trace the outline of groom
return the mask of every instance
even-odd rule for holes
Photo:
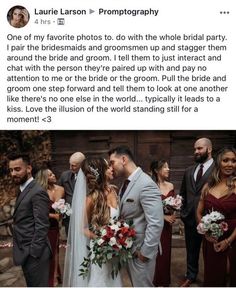
[[[112,167],[114,176],[127,178],[120,191],[120,213],[122,218],[126,220],[133,220],[136,232],[136,238],[133,249],[133,259],[128,264],[128,268],[133,287],[141,287],[153,286],[152,282],[155,268],[155,261],[161,234],[163,226],[163,210],[161,198],[161,194],[157,186],[147,174],[143,172],[141,168],[136,166],[133,156],[129,148],[125,146],[119,146],[109,151],[110,163]]]

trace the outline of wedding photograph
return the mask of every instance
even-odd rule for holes
[[[236,286],[236,130],[44,130],[0,130],[0,287],[7,287],[217,287]]]

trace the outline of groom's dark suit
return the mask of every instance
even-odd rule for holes
[[[51,254],[50,245],[47,237],[49,225],[49,199],[48,195],[35,180],[32,180],[21,193],[20,190],[16,201],[14,214],[13,217],[14,221],[13,232],[13,260],[16,265],[21,265],[27,282],[27,286],[48,286],[49,264]]]
[[[207,181],[214,167],[214,161],[211,165],[203,175],[197,184],[194,178],[194,173],[196,169],[199,164],[194,165],[186,169],[180,190],[180,194],[183,198],[183,204],[181,208],[181,218],[185,225],[185,236],[187,255],[187,269],[186,278],[192,281],[195,281],[198,273],[198,265],[199,255],[202,237],[197,232],[196,225],[197,227],[196,218],[196,211],[201,193],[202,188]]]

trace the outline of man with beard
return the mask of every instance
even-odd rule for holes
[[[197,231],[196,226],[197,226],[196,219],[196,211],[201,193],[202,188],[207,181],[212,171],[214,166],[214,162],[212,156],[212,145],[211,141],[207,138],[200,138],[195,142],[194,147],[194,159],[197,164],[194,165],[186,169],[182,182],[180,190],[180,194],[183,198],[183,204],[181,208],[181,218],[184,224],[185,228],[185,237],[187,257],[187,271],[185,277],[179,287],[189,287],[192,283],[196,281],[199,265],[198,263],[202,237]]]
[[[15,184],[19,186],[19,193],[16,200],[15,208],[13,218],[13,258],[15,265],[21,265],[23,270],[26,282],[28,287],[44,287],[48,286],[49,272],[49,264],[51,253],[50,245],[47,237],[49,225],[49,198],[47,192],[32,178],[32,168],[27,155],[13,154],[8,156],[9,162],[9,168],[12,179]]]
[[[152,284],[154,274],[156,257],[160,243],[160,238],[164,222],[163,213],[163,208],[161,198],[161,193],[155,182],[139,167],[135,164],[133,155],[128,147],[124,146],[119,146],[109,151],[110,162],[114,176],[127,178],[126,179],[119,193],[120,201],[120,212],[121,218],[128,220],[132,220],[136,231],[136,238],[132,247],[133,253],[133,258],[128,261],[128,272],[130,276],[133,287],[153,287],[153,282]]]

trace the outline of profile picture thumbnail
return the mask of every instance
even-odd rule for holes
[[[7,15],[7,19],[10,25],[16,28],[21,28],[25,26],[29,21],[30,16],[28,11],[25,7],[18,5],[13,7],[8,11]]]

